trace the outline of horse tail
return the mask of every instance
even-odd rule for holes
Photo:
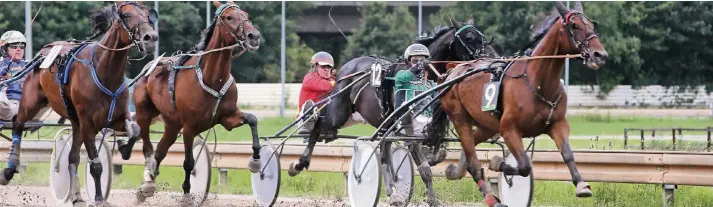
[[[444,141],[449,125],[448,117],[441,105],[440,100],[433,102],[432,110],[433,110],[431,122],[427,125],[426,136],[427,139],[425,143],[431,146],[438,146]]]

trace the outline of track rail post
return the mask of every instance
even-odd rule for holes
[[[672,129],[672,141],[673,143],[672,142],[673,147],[672,145],[674,152],[676,149],[676,129]],[[679,130],[679,135],[680,133],[680,128]]]
[[[663,193],[663,207],[669,207],[673,206],[674,202],[674,193],[676,188],[677,190],[677,185],[665,184],[662,185],[662,186],[664,190]]]
[[[641,142],[641,150],[644,150],[645,146],[644,144],[645,140],[644,142],[645,138],[644,131],[643,128],[640,132]]]
[[[114,175],[121,175],[123,172],[123,165],[115,164],[113,166],[113,171]]]
[[[628,129],[624,129],[624,149],[627,149],[628,145]]]
[[[220,185],[224,186],[228,184],[228,169],[226,168],[219,168],[219,185]]]
[[[707,130],[707,151],[710,152],[711,150],[711,132],[713,128],[713,127],[708,127]]]

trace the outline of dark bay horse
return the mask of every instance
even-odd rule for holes
[[[110,4],[92,14],[91,19],[96,36],[103,35],[102,41],[90,43],[80,43],[61,41],[50,43],[41,49],[38,56],[27,67],[36,67],[55,45],[63,45],[62,54],[67,55],[68,62],[55,61],[48,70],[33,68],[32,72],[28,73],[24,83],[18,114],[13,119],[13,143],[10,155],[9,164],[0,177],[0,183],[4,185],[11,180],[19,162],[21,136],[25,123],[34,117],[43,106],[49,104],[54,111],[71,122],[73,136],[69,159],[69,166],[71,185],[70,190],[73,194],[70,200],[74,203],[82,202],[77,170],[80,160],[80,148],[83,142],[90,161],[90,172],[96,184],[96,203],[103,203],[104,199],[100,183],[100,176],[103,172],[95,145],[95,135],[103,128],[111,128],[118,131],[134,132],[138,134],[138,128],[131,122],[128,107],[129,93],[125,89],[125,74],[129,48],[133,45],[138,47],[140,51],[149,53],[153,51],[158,37],[151,24],[158,18],[157,13],[136,2],[118,2],[114,4]],[[66,63],[66,68],[59,65]]]
[[[197,46],[197,53],[152,61],[146,65],[145,70],[156,61],[160,63],[155,69],[138,80],[133,94],[136,110],[136,120],[142,129],[148,129],[153,119],[160,115],[164,123],[164,132],[155,152],[151,143],[148,130],[142,130],[140,135],[143,141],[143,150],[146,161],[143,183],[140,190],[144,197],[151,197],[156,190],[155,179],[159,172],[159,166],[166,156],[169,148],[176,141],[179,131],[182,130],[185,153],[183,167],[186,174],[182,187],[185,196],[190,193],[190,176],[195,164],[193,152],[194,137],[220,123],[227,131],[248,124],[251,129],[253,140],[253,159],[249,164],[249,169],[253,172],[259,171],[260,164],[259,157],[260,146],[258,141],[257,120],[253,114],[241,112],[237,106],[237,86],[230,72],[233,49],[240,47],[252,51],[258,50],[260,43],[260,33],[248,19],[248,14],[232,1],[224,4],[217,1],[212,2],[217,8],[212,25],[204,32],[200,42]],[[136,139],[131,139],[121,149],[123,159],[128,159]],[[175,79],[175,91],[168,90],[174,85],[170,79]]]
[[[345,92],[333,98],[322,111],[323,115],[318,118],[308,140],[308,145],[298,161],[293,162],[289,169],[289,175],[293,177],[309,167],[312,153],[317,142],[323,139],[327,142],[334,140],[338,130],[360,122],[376,127],[380,126],[389,114],[394,111],[393,104],[393,94],[394,81],[383,80],[381,88],[386,90],[381,91],[375,87],[370,86],[371,82],[368,77],[357,82]],[[472,18],[465,24],[451,19],[452,26],[440,29],[433,37],[417,41],[428,47],[433,60],[471,60],[485,54],[490,55],[497,55],[491,47],[487,45],[482,33],[473,26]],[[369,56],[363,56],[351,60],[343,65],[336,79],[343,79],[336,84],[331,93],[333,94],[352,84],[356,76],[345,78],[350,75],[372,69],[372,64],[389,62],[383,59]],[[430,205],[439,205],[433,188],[429,160],[424,156],[420,143],[412,142],[410,148],[422,178],[428,189],[428,201]],[[407,69],[402,61],[396,61],[392,75],[398,70]],[[387,179],[386,189],[387,195],[391,195],[391,181]],[[364,120],[352,120],[353,114],[357,114]],[[387,153],[382,153],[382,160],[390,159]],[[429,79],[437,77],[430,70],[428,75]],[[436,67],[442,68],[439,73],[445,72],[445,64]],[[382,167],[386,167],[386,161],[382,161]],[[388,145],[383,152],[389,152]]]
[[[491,80],[490,74],[481,73],[466,78],[453,86],[441,99],[440,108],[437,108],[432,124],[443,124],[450,119],[458,133],[466,160],[460,162],[460,166],[449,166],[447,174],[459,173],[454,171],[467,169],[482,192],[488,206],[499,205],[499,200],[487,187],[481,173],[481,164],[476,156],[475,146],[498,134],[501,134],[509,150],[518,162],[516,167],[505,164],[500,156],[490,161],[490,170],[501,171],[508,175],[528,176],[532,169],[531,162],[524,152],[522,137],[533,137],[547,133],[555,142],[572,176],[578,198],[592,196],[591,188],[582,178],[577,169],[568,140],[570,127],[566,117],[567,96],[560,81],[565,58],[545,58],[528,60],[516,60],[507,67],[501,80],[500,97],[497,103],[499,113],[481,110],[483,89]],[[557,13],[555,21],[549,21],[542,32],[544,36],[531,54],[537,56],[580,54],[588,67],[595,70],[604,64],[608,55],[595,32],[596,24],[585,16],[580,2],[576,2],[574,10],[566,9],[561,2],[556,2]],[[486,67],[496,61],[488,59],[454,68],[447,81],[464,73],[469,69]]]

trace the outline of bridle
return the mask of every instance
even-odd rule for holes
[[[119,14],[119,20],[123,29],[129,34],[129,37],[132,44],[138,47],[141,52],[144,49],[140,45],[141,38],[139,36],[139,26],[143,24],[148,24],[152,27],[155,22],[158,18],[157,12],[153,9],[148,9],[144,6],[135,2],[125,2],[115,8],[118,8],[117,13],[121,11],[121,7],[131,5],[129,6],[138,7],[144,10],[149,10],[147,16],[141,16],[146,18],[149,21],[144,21],[139,18],[134,26],[130,30],[126,23],[121,16],[120,12]],[[152,16],[153,13],[156,16]]]
[[[236,42],[241,48],[245,49],[244,42],[246,40],[246,36],[244,33],[244,25],[246,22],[250,23],[249,19],[244,15],[240,12],[241,10],[239,6],[235,4],[223,4],[216,10],[215,15],[215,22],[225,25],[227,27],[228,25],[224,23],[220,17],[227,9],[228,8],[232,8],[239,12],[237,13],[242,16],[244,20],[238,25],[238,34],[237,34],[230,29],[228,28],[226,33],[227,33],[233,37]]]
[[[569,39],[570,44],[575,45],[576,48],[579,49],[584,62],[586,65],[587,60],[591,58],[589,54],[589,42],[591,39],[598,38],[597,31],[596,33],[596,28],[590,28],[592,27],[586,26],[584,27],[586,36],[583,40],[578,40],[572,31],[572,18],[579,17],[583,23],[585,18],[590,21],[596,27],[596,23],[587,17],[582,13],[578,11],[571,11],[566,14],[562,20],[563,27],[569,36],[568,41]]]
[[[469,45],[465,43],[459,35],[462,32],[469,28],[474,28],[474,26],[469,24],[462,26],[454,33],[455,38],[458,39],[462,46],[467,50],[469,54],[473,59],[477,59],[485,49],[485,47],[488,43],[484,36],[486,36],[476,29],[476,31],[480,37],[481,39],[482,44],[481,44],[480,48],[473,48]],[[465,58],[463,59],[467,60],[470,58]]]

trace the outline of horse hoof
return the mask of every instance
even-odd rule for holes
[[[441,206],[440,202],[437,199],[433,198],[429,198],[427,199],[427,203],[430,207],[434,207]]]
[[[503,158],[499,156],[494,156],[489,162],[489,166],[488,166],[490,170],[495,172],[499,172],[501,171],[500,167],[503,162],[504,164]]]
[[[487,194],[484,200],[485,202],[488,206],[497,207],[507,207],[507,205],[501,203],[500,199],[496,197],[496,196],[492,194]]]
[[[132,141],[128,141],[120,139],[116,142],[118,143],[118,148],[121,154],[123,160],[129,160],[131,156],[131,152],[133,147],[133,144],[129,143]]]
[[[136,193],[137,204],[140,204],[145,202],[147,198],[148,197],[143,194],[145,193],[141,191],[141,189],[139,189]]]
[[[0,185],[8,185],[10,181],[13,178],[14,172],[15,171],[9,168],[5,168],[0,176]]]
[[[86,207],[87,205],[85,201],[82,199],[80,198],[72,202],[73,207]]]
[[[398,207],[402,207],[406,206],[406,204],[404,200],[403,196],[396,194],[393,195],[388,197],[390,207],[391,206]]]
[[[297,175],[302,171],[300,170],[298,170],[297,171],[296,166],[298,163],[298,161],[295,161],[290,164],[288,172],[289,176],[293,177]]]
[[[457,166],[453,164],[450,164],[447,168],[445,172],[445,175],[448,180],[458,180],[462,178],[462,176],[459,176],[456,171],[457,171]]]
[[[145,182],[141,185],[140,189],[140,193],[146,198],[151,197],[155,194],[156,190],[156,186],[154,182]]]
[[[576,189],[576,196],[579,197],[591,197],[593,194],[591,190],[591,186],[587,183],[585,182],[581,182],[577,184]]]
[[[256,173],[260,172],[261,168],[261,163],[259,159],[250,159],[249,164],[248,162],[248,167],[251,173]]]

